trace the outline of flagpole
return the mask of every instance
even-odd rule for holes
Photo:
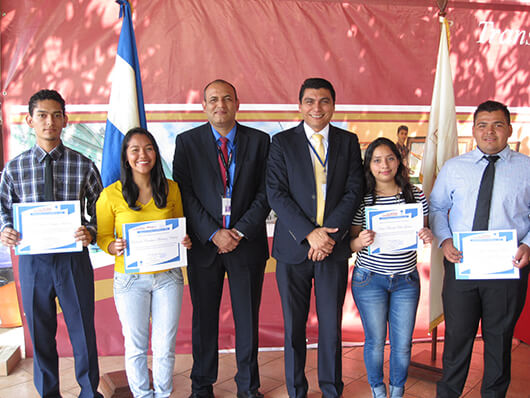
[[[439,11],[438,18],[441,25],[440,39],[429,121],[429,130],[426,140],[420,175],[424,193],[428,198],[437,175],[443,164],[448,159],[458,155],[458,145],[454,93],[449,53],[449,24],[445,17],[447,4],[447,0],[437,0]],[[442,363],[437,359],[438,324],[443,321],[443,308],[441,302],[441,287],[443,279],[443,254],[435,239],[431,244],[431,255],[429,323],[431,334],[431,352],[423,351],[411,358],[411,373],[437,381],[442,375]]]

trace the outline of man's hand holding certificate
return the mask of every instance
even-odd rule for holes
[[[453,233],[453,244],[458,250],[462,252],[462,258],[460,263],[455,263],[455,273],[456,279],[519,279],[519,269],[514,267],[512,261],[517,249],[516,230],[499,230],[497,231],[479,231],[459,232]]]
[[[182,243],[186,235],[185,217],[172,219],[123,224],[123,237],[126,242],[126,246],[124,253],[125,273],[136,273],[160,271],[187,265],[187,251]]]
[[[419,231],[423,228],[423,209],[421,203],[410,203],[408,204],[367,206],[365,210],[366,218],[366,228],[375,232],[374,241],[368,248],[369,254],[393,253],[414,250],[418,249],[420,240],[418,236]]]
[[[20,243],[15,246],[15,255],[32,254],[38,254],[82,251],[83,245],[81,241],[76,239],[75,235],[81,225],[80,201],[55,201],[51,202],[16,203],[13,206],[13,212],[14,230],[20,233]]]

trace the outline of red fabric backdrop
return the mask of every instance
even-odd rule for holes
[[[173,1],[154,0],[150,1],[133,1],[135,26],[146,104],[199,104],[204,84],[216,78],[224,78],[235,84],[244,104],[295,104],[300,83],[307,77],[320,75],[332,81],[337,91],[337,104],[388,106],[429,106],[431,98],[439,34],[435,2],[394,0],[351,1],[237,0],[201,0]],[[44,87],[58,89],[70,104],[107,104],[110,92],[110,75],[114,62],[121,23],[118,19],[118,5],[108,0],[73,1],[69,0],[48,0],[45,7],[40,0],[3,0],[1,6],[1,70],[4,159],[8,159],[13,106],[26,103],[32,93]],[[530,107],[528,66],[530,58],[530,6],[514,0],[468,1],[451,1],[447,16],[451,21],[451,57],[457,106],[475,106],[487,98],[495,98],[519,109]],[[282,346],[282,321],[274,273],[266,274],[261,317],[261,345]],[[122,338],[112,298],[101,298],[96,305],[96,321],[100,354],[115,354],[122,351]],[[362,330],[349,292],[345,306],[344,337],[346,341],[362,341]],[[189,294],[186,290],[179,332],[179,351],[189,350],[191,321]],[[221,347],[233,347],[233,329],[228,297],[224,294],[222,310]],[[72,354],[62,320],[58,331],[59,349],[64,356]],[[95,270],[97,285],[111,279],[112,267]],[[316,342],[315,318],[312,313],[309,323],[309,343]],[[427,322],[419,312],[418,337],[426,337]],[[424,296],[427,289],[428,265],[421,265]],[[525,323],[518,330],[528,331],[529,315],[524,315]],[[422,299],[421,307],[428,303]]]

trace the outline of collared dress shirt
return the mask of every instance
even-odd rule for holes
[[[230,131],[226,136],[227,140],[227,146],[228,156],[232,155],[231,164],[230,162],[228,173],[229,171],[229,183],[227,189],[228,198],[232,196],[232,192],[234,179],[236,160],[236,146],[235,141],[236,135],[237,123]],[[210,124],[217,148],[221,148],[221,143],[220,139],[222,135]],[[227,228],[230,224],[230,216],[225,216]],[[216,231],[211,235],[210,240],[211,240],[217,231]]]
[[[470,152],[448,160],[442,168],[437,178],[429,199],[430,203],[430,225],[440,245],[445,239],[452,239],[452,233],[472,230],[474,214],[482,175],[488,163],[483,154],[478,148]],[[495,164],[495,174],[488,230],[516,229],[519,242],[530,246],[530,157],[514,151],[507,146],[497,154],[500,158]]]
[[[82,223],[90,230],[95,243],[96,229],[96,202],[102,189],[101,177],[94,163],[86,157],[60,143],[50,153],[52,159],[54,182],[54,196],[56,201],[73,200],[81,200]],[[12,208],[14,203],[23,203],[44,201],[45,161],[46,151],[36,145],[8,162],[4,169],[0,183],[0,210],[1,230],[7,227],[13,228]],[[90,222],[85,219],[85,210],[90,217]]]
[[[316,149],[317,142],[313,135],[318,133],[322,135],[322,142],[324,146],[324,153],[327,154],[328,145],[329,141],[328,137],[329,135],[329,124],[320,131],[316,132],[308,125],[304,122],[303,127],[304,125],[304,131],[308,140],[311,144]],[[314,168],[315,161],[318,161],[315,154],[308,143],[308,149],[310,153],[312,162]],[[325,158],[321,160],[325,163]],[[327,168],[327,163],[326,166]]]

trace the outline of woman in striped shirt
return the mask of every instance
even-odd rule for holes
[[[365,334],[364,359],[368,378],[374,398],[386,397],[386,387],[383,381],[384,348],[388,323],[391,350],[390,359],[390,397],[402,397],[407,376],[411,350],[412,337],[419,298],[420,288],[419,276],[416,267],[417,258],[416,251],[410,251],[395,253],[369,254],[367,248],[374,242],[375,232],[366,229],[365,218],[365,207],[375,205],[393,205],[416,202],[423,204],[424,226],[428,223],[428,204],[422,191],[410,184],[407,169],[403,164],[397,147],[390,139],[378,138],[370,144],[366,151],[364,164],[367,192],[352,222],[350,247],[357,255],[352,281],[352,293],[360,314]],[[425,226],[418,233],[419,238],[429,244],[432,240],[432,232]]]

